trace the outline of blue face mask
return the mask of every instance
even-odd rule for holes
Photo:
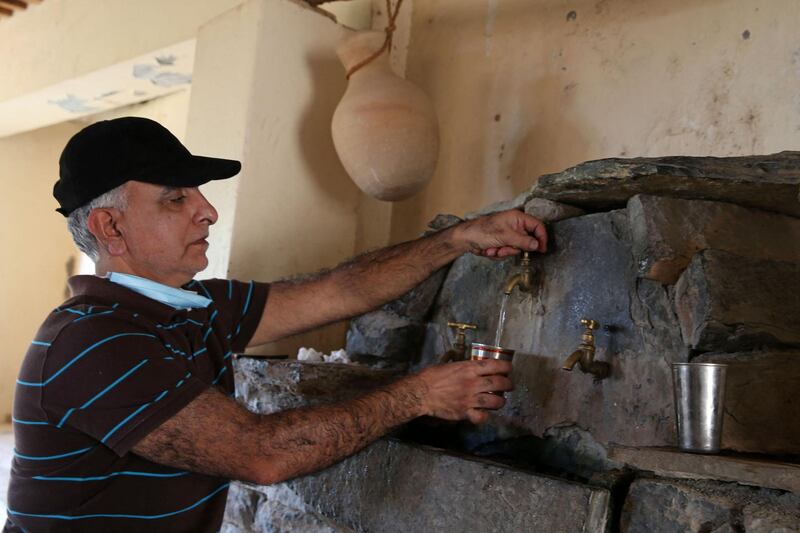
[[[177,309],[205,308],[213,301],[194,292],[178,288],[174,288],[151,280],[133,275],[121,273],[112,272],[107,276],[110,281],[121,285],[147,297]]]

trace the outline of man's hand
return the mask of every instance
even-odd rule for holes
[[[510,362],[494,360],[482,360],[478,361],[465,361],[429,367],[418,374],[407,379],[412,380],[416,378],[423,383],[424,389],[421,395],[424,410],[429,415],[448,420],[458,420],[467,419],[476,424],[484,422],[488,417],[487,409],[500,409],[505,403],[505,399],[501,396],[489,393],[509,391],[513,389],[512,381],[506,376],[511,372],[512,366]]]
[[[517,254],[520,250],[546,252],[547,248],[547,234],[543,222],[518,210],[508,210],[463,223],[454,228],[454,239],[468,250],[474,254],[491,258],[503,258]]]

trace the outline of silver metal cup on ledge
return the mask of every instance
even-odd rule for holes
[[[722,431],[727,365],[711,363],[672,363],[674,401],[676,416],[679,450],[696,453],[719,453]]]

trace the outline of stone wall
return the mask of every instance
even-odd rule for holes
[[[531,190],[515,199],[483,210],[481,214],[515,206],[549,220],[550,252],[534,258],[537,287],[531,294],[512,292],[502,345],[517,350],[514,366],[515,391],[508,395],[508,406],[493,416],[487,428],[459,433],[456,446],[471,451],[495,440],[529,435],[540,439],[554,434],[554,428],[575,427],[605,446],[611,442],[633,446],[670,446],[675,444],[670,363],[686,361],[702,354],[739,353],[738,365],[758,372],[768,403],[783,409],[768,412],[732,399],[727,417],[749,422],[728,424],[722,446],[739,451],[800,454],[800,424],[785,418],[800,365],[800,359],[790,356],[780,359],[781,372],[764,371],[765,359],[740,355],[746,351],[792,349],[800,345],[796,325],[800,319],[800,211],[800,153],[786,152],[774,155],[733,158],[681,157],[592,161],[540,179]],[[480,329],[467,340],[493,343],[504,283],[517,267],[513,260],[499,262],[466,254],[453,264],[438,293],[426,325],[422,351],[417,351],[418,339],[405,346],[396,341],[392,353],[418,354],[410,358],[415,367],[432,364],[449,346],[453,334],[446,330],[448,320],[476,323]],[[596,359],[611,364],[611,376],[599,382],[578,371],[564,372],[560,366],[580,344],[581,318],[598,320]]]
[[[395,435],[418,444],[383,440],[322,472],[270,488],[240,485],[232,492],[227,531],[247,531],[254,521],[265,528],[334,531],[395,531],[420,530],[521,531],[535,524],[542,531],[797,531],[800,520],[800,495],[793,492],[799,466],[783,461],[800,455],[800,424],[795,397],[800,377],[798,324],[800,304],[800,153],[738,158],[676,158],[594,161],[541,179],[531,191],[482,212],[518,207],[549,221],[549,253],[534,258],[535,288],[529,293],[511,292],[502,344],[516,350],[513,375],[516,389],[506,395],[508,403],[481,426],[422,419],[406,426]],[[354,321],[348,340],[348,352],[415,369],[435,363],[451,344],[448,320],[478,324],[468,341],[493,342],[505,280],[519,269],[515,263],[466,255],[406,296]],[[676,451],[670,363],[690,360],[727,362],[731,365],[722,447],[759,456],[708,456],[697,462]],[[393,375],[391,370],[249,362],[237,372],[240,399],[253,411],[267,412],[351,395]],[[576,369],[567,373],[560,367],[581,341],[581,317],[598,320],[596,359],[610,364],[610,375],[601,381]],[[438,218],[433,230],[459,221],[453,218]]]

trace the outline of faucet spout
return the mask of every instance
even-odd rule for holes
[[[577,363],[580,369],[584,373],[588,373],[593,375],[596,382],[608,377],[610,370],[610,364],[603,362],[594,360],[595,350],[595,345],[593,331],[600,326],[596,321],[589,319],[582,319],[581,323],[587,328],[582,335],[582,341],[577,350],[570,355],[564,362],[562,366],[562,370],[571,371]]]
[[[572,371],[574,367],[580,360],[583,355],[583,350],[578,349],[569,356],[564,362],[562,369],[568,371]]]
[[[533,288],[534,285],[533,280],[534,276],[529,254],[526,250],[522,255],[520,262],[520,272],[512,276],[506,281],[503,291],[505,295],[510,295],[516,286],[522,292],[530,292]]]

